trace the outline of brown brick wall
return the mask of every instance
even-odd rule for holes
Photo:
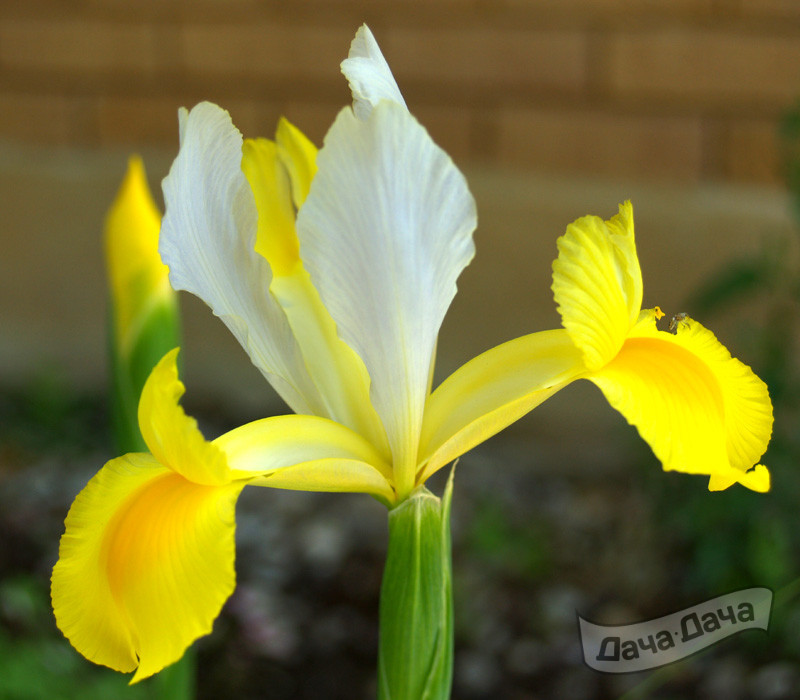
[[[368,21],[381,44],[412,109],[459,162],[479,161],[550,172],[629,176],[689,182],[705,180],[777,183],[779,156],[775,125],[783,113],[800,95],[800,0],[361,0],[25,0],[0,0],[0,138],[37,143],[142,148],[176,144],[176,107],[209,98],[227,107],[246,135],[270,134],[278,115],[284,113],[320,143],[328,124],[349,96],[337,69],[358,23]]]

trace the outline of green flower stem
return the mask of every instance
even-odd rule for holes
[[[380,700],[447,700],[450,696],[453,662],[453,615],[450,530],[450,510],[453,477],[452,472],[441,500],[423,486],[416,489],[411,496],[389,512],[389,544],[381,591],[378,678]]]

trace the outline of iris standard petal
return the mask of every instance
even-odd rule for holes
[[[311,183],[317,171],[316,160],[318,149],[302,132],[285,118],[281,118],[278,124],[275,140],[280,161],[289,175],[291,185],[292,199],[295,209],[299,210],[308,195]]]
[[[620,205],[619,214],[607,222],[596,216],[586,216],[569,225],[565,234],[558,241],[559,256],[553,265],[553,292],[563,324],[573,341],[582,350],[588,369],[598,369],[616,355],[639,314],[642,298],[642,285],[641,274],[635,247],[632,207],[629,201]]]
[[[181,149],[163,185],[166,209],[160,240],[161,257],[170,268],[170,280],[174,288],[188,291],[203,299],[226,324],[248,353],[253,362],[294,411],[302,413],[316,412],[320,407],[319,395],[308,375],[304,363],[282,311],[268,291],[272,275],[267,261],[255,252],[257,228],[257,212],[250,187],[242,171],[242,137],[233,125],[227,112],[210,103],[200,103],[189,112],[181,111]]]
[[[110,461],[78,495],[66,519],[66,527],[52,579],[52,601],[58,625],[74,646],[90,660],[124,672],[136,670],[132,683],[147,677],[179,659],[192,641],[210,632],[214,621],[234,587],[234,504],[245,482],[214,486],[198,485],[162,466],[150,455],[132,454]]]
[[[258,215],[258,223],[255,250],[267,260],[272,271],[273,278],[291,273],[299,263],[299,246],[295,229],[295,211],[292,200],[291,185],[287,171],[278,158],[278,149],[276,143],[267,139],[246,139],[243,144],[241,166],[253,193]]]
[[[641,321],[634,329],[617,356],[607,366],[586,376],[599,386],[613,407],[619,410],[649,444],[665,469],[711,475],[710,487],[720,489],[737,481],[755,490],[767,490],[769,483],[768,471],[761,464],[749,471],[766,450],[772,427],[772,408],[766,386],[747,366],[732,357],[708,329],[688,318],[679,325],[676,335],[656,330],[653,312],[643,312]]]
[[[335,324],[324,306],[299,257],[292,191],[310,187],[310,178],[315,167],[310,146],[299,131],[284,121],[279,129],[280,143],[262,139],[245,141],[242,168],[252,188],[258,213],[258,237],[256,248],[269,262],[275,274],[270,285],[270,291],[283,310],[304,360],[308,372],[319,393],[317,414],[339,421],[369,438],[388,455],[389,449],[384,429],[369,397],[369,379],[365,365],[351,347],[339,338]],[[297,199],[305,198],[301,191]]]
[[[283,308],[305,360],[308,371],[319,391],[321,406],[318,414],[338,421],[368,438],[388,457],[389,451],[386,433],[370,398],[370,379],[364,363],[354,350],[338,336],[336,325],[322,302],[305,268],[299,267],[294,274],[276,278],[270,289]]]
[[[389,100],[405,107],[405,102],[388,65],[371,31],[366,25],[362,25],[358,30],[352,42],[348,56],[341,64],[341,69],[349,83],[353,98],[353,108],[358,119],[366,119],[374,107],[382,100]]]
[[[382,100],[362,122],[348,109],[342,110],[328,133],[317,159],[319,169],[296,223],[303,262],[341,336],[365,362],[371,381],[370,395],[386,429],[393,456],[397,486],[402,497],[413,487],[418,442],[430,368],[439,327],[456,290],[456,278],[475,253],[471,235],[476,225],[475,204],[462,174],[403,106]]]
[[[421,484],[440,468],[513,423],[579,376],[585,369],[581,354],[564,330],[560,329],[527,335],[495,347],[477,356],[450,375],[428,398],[421,438],[419,463],[426,466],[417,479]]]

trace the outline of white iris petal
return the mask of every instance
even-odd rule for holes
[[[319,169],[307,199],[298,215],[297,226],[302,258],[343,339],[359,354],[371,377],[371,399],[386,427],[402,492],[408,471],[413,476],[430,369],[438,331],[456,290],[456,278],[475,254],[471,236],[476,224],[476,206],[462,174],[402,105],[383,99],[363,122],[349,109],[342,110],[327,135],[317,160]]]
[[[189,112],[182,110],[180,117],[181,149],[163,185],[166,209],[161,231],[159,249],[163,262],[168,265],[170,282],[175,289],[188,291],[203,299],[225,323],[246,350],[253,362],[292,409],[299,413],[317,413],[321,404],[318,392],[312,383],[283,312],[268,291],[272,275],[268,262],[254,251],[257,222],[257,211],[251,189],[241,169],[242,136],[233,125],[227,112],[210,103],[201,103]]]
[[[362,25],[357,32],[351,44],[348,58],[340,64],[342,72],[348,80],[353,97],[353,108],[357,117],[362,120],[367,118],[374,107],[384,98],[406,107],[406,103],[372,33],[366,25]]]

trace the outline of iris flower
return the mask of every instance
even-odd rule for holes
[[[143,679],[178,659],[193,640],[208,632],[234,586],[234,507],[243,486],[368,493],[391,507],[405,500],[440,468],[516,420],[576,378],[589,378],[638,429],[667,468],[711,475],[710,488],[723,488],[737,481],[757,490],[769,488],[765,467],[750,468],[766,448],[772,421],[765,386],[697,323],[687,318],[676,335],[655,329],[656,311],[641,311],[642,283],[634,245],[631,205],[625,204],[610,222],[590,216],[573,224],[559,243],[553,286],[565,328],[532,334],[498,346],[473,359],[431,392],[437,334],[456,289],[456,279],[474,254],[475,204],[462,174],[409,112],[371,32],[362,26],[342,67],[355,101],[339,113],[319,152],[296,128],[282,119],[274,140],[243,140],[224,110],[206,102],[180,114],[181,149],[163,187],[167,206],[159,246],[173,286],[200,296],[233,332],[256,366],[295,413],[252,422],[208,443],[177,403],[183,391],[172,351],[155,368],[142,393],[138,420],[150,454],[130,454],[110,461],[85,487],[70,510],[53,579],[53,603],[60,628],[79,651],[92,660]]]

